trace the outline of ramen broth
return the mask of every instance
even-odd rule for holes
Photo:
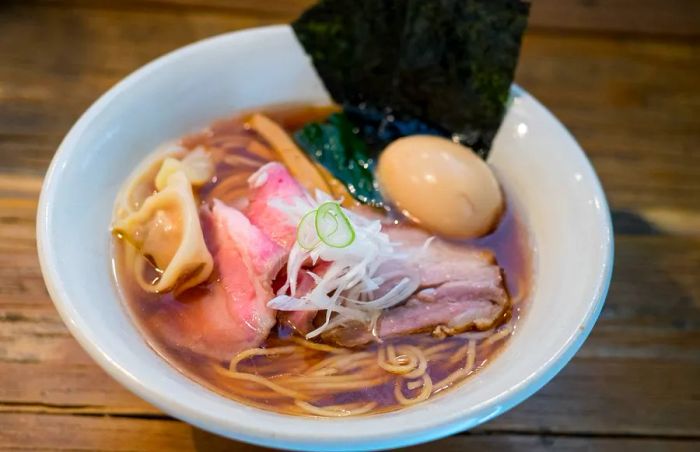
[[[172,292],[160,294],[148,293],[137,284],[125,256],[125,247],[130,246],[117,238],[114,243],[115,276],[128,310],[151,347],[168,362],[189,378],[229,398],[267,410],[296,415],[334,415],[313,407],[371,407],[356,414],[394,411],[412,403],[411,399],[424,389],[406,381],[401,376],[384,371],[377,363],[377,354],[392,353],[399,355],[410,346],[418,348],[427,360],[426,373],[431,379],[431,394],[438,394],[460,383],[488,363],[504,346],[515,328],[529,290],[531,269],[528,239],[513,202],[509,200],[504,214],[496,229],[485,237],[464,242],[493,252],[503,272],[505,283],[511,299],[511,307],[502,318],[499,326],[486,332],[471,331],[450,337],[435,337],[428,333],[397,337],[350,350],[315,342],[310,344],[293,335],[289,328],[278,323],[260,348],[280,350],[272,356],[257,355],[242,359],[236,366],[237,372],[267,377],[267,381],[292,384],[296,392],[302,392],[306,399],[300,402],[252,380],[230,378],[227,372],[231,363],[203,356],[178,345],[178,337],[163,337],[154,322],[181,315],[182,306],[204,294],[217,277],[216,267],[209,281],[175,296]],[[267,147],[251,149],[251,139],[264,143],[263,139],[245,125],[245,115],[217,122],[203,132],[185,137],[179,142],[189,150],[202,145],[209,151],[215,163],[215,178],[197,191],[202,203],[207,203],[216,198],[235,207],[244,207],[248,177],[275,155]],[[290,132],[310,121],[325,118],[333,108],[299,106],[269,109],[264,112]],[[331,380],[321,378],[325,373],[310,372],[325,366],[347,369],[337,388]],[[353,377],[353,366],[357,367],[357,377]],[[212,233],[204,228],[205,235]]]

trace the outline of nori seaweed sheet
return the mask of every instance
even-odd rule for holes
[[[346,113],[373,151],[400,136],[422,133],[429,133],[455,137],[485,158],[503,118],[529,10],[529,3],[519,0],[323,0],[306,11],[292,25],[297,37],[311,58],[316,69],[334,100],[343,106]]]

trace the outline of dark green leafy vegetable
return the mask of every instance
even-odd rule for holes
[[[371,149],[377,149],[399,136],[426,133],[454,136],[464,144],[470,146],[485,158],[502,120],[518,56],[521,38],[526,25],[529,3],[518,0],[323,0],[305,12],[292,26],[334,100],[341,104]]]
[[[356,199],[363,203],[378,206],[382,205],[382,200],[374,181],[373,172],[374,160],[369,156],[366,144],[355,132],[354,127],[343,113],[335,113],[329,116],[325,123],[309,123],[295,133],[294,137],[298,144],[318,162],[330,171],[332,175],[342,182]]]

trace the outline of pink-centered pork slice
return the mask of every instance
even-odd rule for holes
[[[259,228],[276,243],[289,252],[296,239],[296,224],[288,219],[287,215],[272,205],[276,202],[292,205],[300,198],[306,198],[306,193],[304,189],[282,164],[275,162],[271,162],[262,167],[250,177],[249,182],[251,189],[249,205],[245,212],[252,223]]]
[[[177,337],[177,346],[219,359],[226,360],[243,350],[261,345],[277,321],[275,311],[267,307],[267,302],[274,297],[270,284],[286,260],[286,251],[250,222],[241,212],[218,201],[214,201],[212,212],[205,215],[212,238],[211,248],[215,250],[214,259],[220,278],[207,287],[186,293],[176,308],[178,312],[174,321],[164,316],[158,323],[159,328],[170,332],[163,337]]]
[[[288,219],[287,215],[272,204],[278,203],[293,204],[301,199],[305,200],[308,194],[305,190],[283,165],[277,162],[271,162],[262,167],[250,177],[249,182],[251,189],[249,204],[246,213],[252,223],[258,227],[276,243],[289,252],[296,239],[297,224]],[[312,330],[312,323],[317,311],[288,311],[277,314],[281,323],[288,325],[300,335],[304,335]],[[301,272],[298,289],[301,296],[314,288],[315,284],[307,273]]]

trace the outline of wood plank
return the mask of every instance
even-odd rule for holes
[[[486,428],[495,432],[517,432],[548,431],[563,434],[625,434],[679,436],[700,436],[700,426],[696,421],[700,415],[700,394],[697,382],[700,378],[700,308],[695,301],[700,299],[700,282],[696,277],[696,269],[700,267],[700,241],[681,237],[658,235],[618,236],[615,276],[606,306],[590,338],[569,366],[545,388],[520,406],[489,423]],[[0,281],[0,293],[10,293],[10,298],[0,297],[0,411],[27,411],[35,413],[74,412],[154,415],[157,411],[122,388],[93,363],[68,334],[45,293],[18,290],[11,277]],[[40,278],[33,253],[0,253],[0,275],[20,259],[28,259],[22,274],[25,279]]]
[[[572,131],[587,151],[600,175],[614,209],[641,213],[662,222],[670,222],[669,227],[693,233],[688,224],[698,224],[697,201],[700,197],[700,153],[693,151],[700,138],[700,97],[694,76],[700,68],[700,53],[693,43],[632,38],[592,38],[529,33],[524,42],[517,80],[553,111]],[[9,63],[0,66],[0,170],[39,175],[43,173],[60,139],[85,108],[101,93],[123,76],[152,58],[191,41],[237,28],[268,23],[268,19],[236,14],[232,17],[194,9],[96,9],[32,8],[16,5],[0,9],[0,25],[8,39],[0,40],[0,60]],[[23,41],[30,48],[41,48],[43,52],[27,52],[12,43]]]
[[[454,450],[486,449],[581,450],[696,450],[700,444],[700,387],[700,282],[696,276],[700,263],[700,155],[693,150],[700,138],[700,95],[695,84],[700,63],[698,2],[691,0],[656,0],[536,0],[531,28],[525,39],[517,79],[570,127],[596,165],[613,207],[617,234],[616,265],[608,302],[588,342],[558,377],[526,402],[474,432],[426,446]],[[123,76],[156,56],[197,39],[239,28],[289,20],[310,0],[255,2],[247,0],[41,0],[34,2],[2,2],[0,10],[0,146],[0,449],[221,450],[244,447],[172,420],[119,385],[94,364],[71,337],[50,302],[39,271],[35,247],[34,218],[41,177],[59,141],[81,112],[101,93]]]
[[[677,437],[700,437],[700,428],[697,424],[700,403],[697,382],[700,377],[700,364],[674,361],[626,358],[590,358],[576,357],[551,383],[519,406],[484,425],[482,428],[494,433],[508,433],[547,432],[562,435],[627,435]],[[151,416],[158,414],[158,410],[127,392],[95,366],[78,366],[62,363],[48,365],[0,363],[2,388],[0,392],[0,413],[31,413],[35,414],[82,413],[113,415]]]
[[[582,435],[592,434],[607,435],[623,435],[700,436],[700,429],[697,424],[699,409],[697,379],[700,375],[700,363],[680,363],[662,359],[609,358],[595,359],[576,357],[558,376],[538,393],[511,411],[489,422],[483,427],[495,432],[508,431],[526,432],[537,431]]]
[[[147,451],[159,450],[178,451],[206,450],[212,452],[233,450],[240,451],[263,451],[270,450],[226,439],[178,422],[167,420],[80,416],[40,415],[13,414],[0,416],[0,448],[16,450],[58,450]],[[642,450],[695,451],[699,443],[692,439],[636,438],[566,437],[547,435],[518,435],[514,434],[496,435],[478,432],[455,436],[431,443],[400,450],[420,452],[432,450],[453,451],[487,450],[570,451],[594,450],[599,451],[637,451]],[[66,432],[80,432],[80,434],[66,435]]]
[[[8,174],[0,171],[0,308],[15,306],[28,309],[39,306],[45,309],[50,306],[50,300],[42,279],[36,248],[36,213],[42,178],[20,174]],[[22,320],[22,315],[0,312],[0,318],[7,321]]]
[[[541,101],[569,128],[588,154],[602,181],[613,208],[645,212],[663,209],[690,214],[697,212],[700,195],[700,154],[694,151],[694,144],[700,137],[700,117],[692,112],[700,108],[700,93],[694,88],[696,81],[692,74],[700,68],[700,51],[690,43],[669,44],[648,40],[569,37],[553,39],[549,36],[530,34],[525,39],[516,80]]]
[[[653,35],[664,35],[682,37],[700,37],[700,3],[695,0],[534,0],[531,12],[530,27],[559,30],[563,31],[646,34]]]
[[[39,0],[39,4],[46,6],[79,8],[91,8],[129,10],[147,10],[153,12],[165,10],[188,12],[195,10],[209,12],[224,16],[229,15],[253,14],[259,17],[265,17],[286,22],[293,20],[305,9],[314,4],[317,0],[267,0],[263,3],[252,0],[111,0]]]
[[[577,356],[551,383],[518,407],[487,424],[488,430],[496,432],[516,432],[545,431],[566,434],[626,434],[674,436],[700,436],[700,427],[696,421],[700,412],[700,394],[697,382],[700,377],[700,365],[695,346],[683,353],[678,352],[678,345],[667,354],[663,349],[648,351],[643,347],[649,343],[638,340],[634,345],[645,352],[627,357],[620,357],[620,344],[605,344],[607,337],[597,331]],[[134,396],[107,376],[68,338],[65,343],[67,351],[60,351],[40,362],[0,361],[0,411],[23,411],[41,413],[60,411],[114,414],[155,414],[157,410]],[[44,355],[46,350],[54,349],[55,339],[41,335],[32,339],[38,355]]]
[[[103,417],[44,415],[12,414],[2,414],[0,418],[0,448],[31,450],[100,450],[104,451],[163,450],[195,450],[196,445],[191,426],[179,422],[167,420],[151,420]]]
[[[141,11],[132,12],[34,8],[21,4],[10,4],[0,7],[0,29],[4,32],[0,43],[0,81],[0,170],[41,175],[62,138],[79,116],[97,97],[120,79],[143,64],[169,51],[205,37],[234,29],[260,25],[270,22],[249,16],[223,18],[211,13],[195,13],[184,16],[176,12],[168,11],[158,14]],[[29,52],[24,49],[42,49]]]
[[[26,307],[19,305],[15,308],[6,308],[4,301],[0,307],[0,324],[2,328],[0,332],[0,362],[28,364],[33,363],[45,363],[51,366],[70,364],[84,365],[92,363],[79,348],[72,338],[58,314],[46,297],[41,301],[45,305],[38,306],[30,305]]]
[[[22,235],[30,236],[29,228],[23,227],[17,228],[13,223],[12,227],[0,226],[0,306],[4,307],[19,306],[26,308],[35,305],[49,306],[50,301],[40,270],[34,244],[27,243],[33,238],[22,239]],[[19,229],[17,234],[11,232]],[[16,242],[12,243],[13,238]]]
[[[52,413],[85,413],[119,415],[160,415],[160,411],[131,393],[121,386],[93,363],[71,337],[69,346],[75,353],[80,355],[84,364],[75,364],[67,360],[41,363],[14,363],[0,362],[0,368],[2,385],[0,389],[0,419],[3,412]]]
[[[549,29],[565,31],[645,34],[692,37],[700,36],[700,4],[694,0],[535,0],[532,6],[529,26],[534,29]],[[313,4],[316,0],[269,0],[262,2],[250,0],[55,0],[44,0],[44,4],[63,6],[79,6],[96,8],[166,8],[183,10],[206,9],[223,14],[255,13],[261,16],[278,18],[285,21],[291,20],[307,7]]]

